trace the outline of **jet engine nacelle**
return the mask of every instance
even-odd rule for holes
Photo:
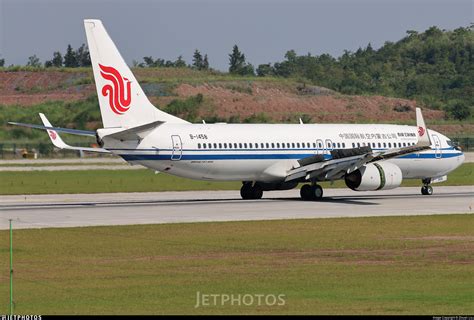
[[[345,184],[351,189],[357,191],[369,191],[393,189],[399,187],[402,181],[402,173],[399,167],[394,164],[386,162],[380,163],[370,163],[351,173],[345,176]]]

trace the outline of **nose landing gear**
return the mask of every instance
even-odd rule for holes
[[[432,186],[428,185],[421,187],[421,191],[422,195],[431,195],[433,194],[433,190]]]
[[[421,189],[421,194],[424,195],[432,195],[433,193],[433,187],[429,184],[431,183],[431,179],[430,178],[426,179],[422,179],[423,185]]]

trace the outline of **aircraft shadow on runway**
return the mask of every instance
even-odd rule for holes
[[[108,207],[143,206],[166,205],[195,205],[200,203],[205,204],[239,203],[244,204],[250,204],[277,201],[314,203],[313,204],[330,202],[357,205],[379,205],[379,203],[371,202],[367,202],[366,199],[336,198],[327,197],[320,201],[305,201],[299,198],[293,197],[295,198],[266,198],[255,200],[244,200],[237,198],[215,199],[190,199],[156,200],[131,201],[85,202],[57,203],[41,203],[10,205],[0,206],[0,211],[5,210],[39,209],[49,208],[52,209],[61,209],[67,207],[83,207],[87,206],[92,207]]]
[[[265,198],[257,200],[243,200],[239,198],[211,199],[186,199],[142,200],[118,201],[110,201],[58,203],[42,203],[22,204],[4,205],[0,206],[0,211],[11,210],[38,209],[50,208],[50,209],[70,207],[82,207],[86,206],[95,207],[111,207],[115,206],[119,207],[134,206],[174,205],[214,204],[231,203],[251,204],[278,201],[305,203],[311,203],[315,205],[319,203],[329,203],[367,206],[368,205],[382,205],[379,201],[387,199],[425,198],[428,197],[416,194],[370,195],[362,195],[325,197],[319,201],[305,201],[298,197]],[[474,194],[468,192],[466,193],[446,193],[430,196],[433,197],[450,197],[454,196],[461,197],[469,197]]]

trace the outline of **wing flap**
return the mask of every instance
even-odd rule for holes
[[[320,180],[331,180],[331,177],[334,177],[341,173],[345,173],[349,170],[355,170],[372,159],[374,155],[371,153],[369,154],[363,154],[342,158],[326,160],[322,162],[313,163],[295,168],[289,171],[285,181],[287,182],[305,177],[305,180],[316,178]]]

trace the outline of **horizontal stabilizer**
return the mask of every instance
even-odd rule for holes
[[[90,136],[95,137],[96,135],[95,131],[78,130],[58,127],[52,127],[51,125],[47,126],[41,125],[29,124],[14,122],[8,122],[8,124],[26,127],[31,128],[46,130],[54,130],[54,131],[66,133],[76,135],[86,136]]]

